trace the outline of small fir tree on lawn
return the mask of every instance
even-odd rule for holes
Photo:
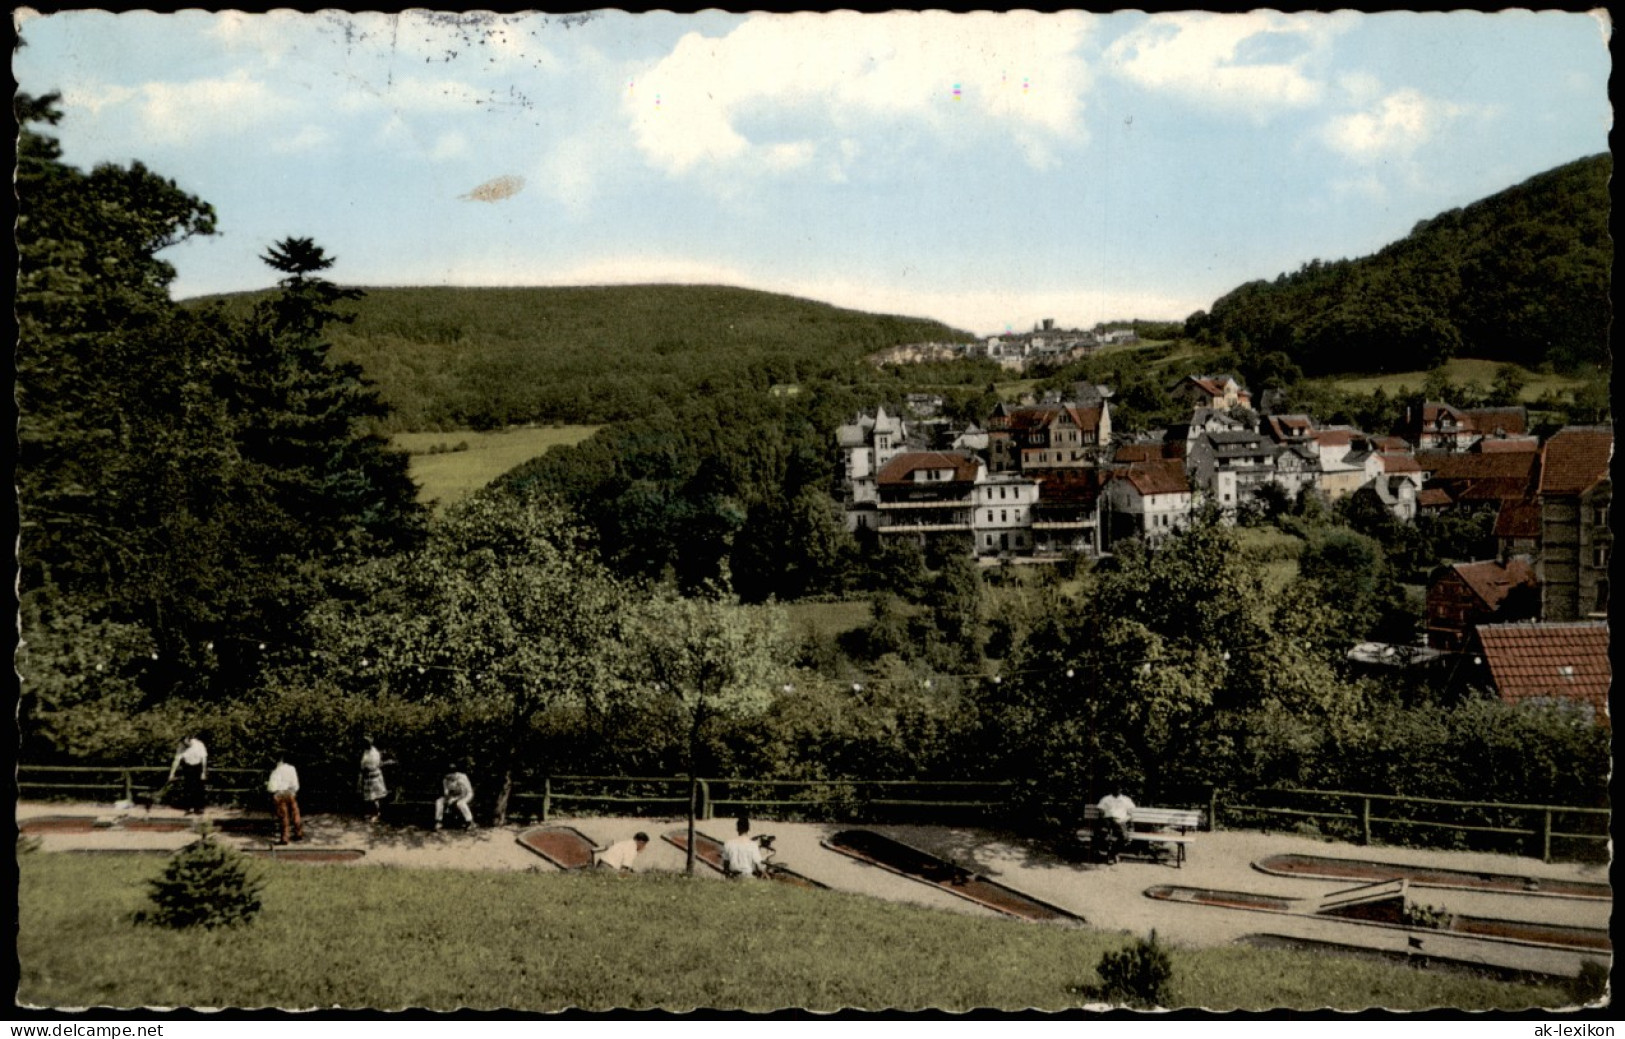
[[[251,871],[245,857],[234,849],[220,844],[206,828],[199,839],[176,853],[169,862],[162,876],[149,882],[153,890],[149,896],[157,908],[149,918],[153,923],[174,928],[202,927],[211,928],[249,922],[260,911],[263,879]]]
[[[1133,945],[1103,955],[1096,969],[1101,982],[1099,993],[1108,1002],[1144,1009],[1164,1006],[1169,1001],[1168,986],[1173,974],[1172,964],[1165,946],[1158,943],[1154,929],[1148,939],[1137,940]]]

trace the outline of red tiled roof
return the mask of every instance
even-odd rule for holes
[[[1098,497],[1105,480],[1103,471],[1096,469],[1057,469],[1042,471],[1036,474],[1039,481],[1039,505],[1089,505]]]
[[[1516,558],[1509,560],[1504,566],[1495,560],[1458,564],[1452,568],[1487,607],[1493,610],[1498,607],[1511,591],[1518,586],[1534,586],[1536,578],[1533,568],[1525,561]]]
[[[1323,447],[1331,446],[1338,447],[1345,447],[1350,445],[1355,435],[1352,430],[1316,430],[1310,436]]]
[[[1142,496],[1175,493],[1189,493],[1190,489],[1183,463],[1175,458],[1162,460],[1134,463],[1126,469],[1117,471],[1115,475],[1127,479]]]
[[[1504,701],[1515,702],[1537,699],[1565,699],[1591,704],[1599,721],[1606,718],[1608,692],[1611,679],[1608,624],[1604,623],[1524,623],[1477,625],[1476,634],[1495,687]]]
[[[1168,450],[1171,445],[1164,443],[1144,443],[1120,445],[1113,454],[1113,461],[1120,463],[1130,463],[1157,460],[1170,457]]]
[[[1522,500],[1509,500],[1503,500],[1495,522],[1493,532],[1494,536],[1504,538],[1538,538],[1541,531],[1541,508],[1539,503]]]
[[[1570,427],[1561,430],[1548,440],[1542,453],[1539,492],[1543,494],[1567,495],[1584,493],[1608,475],[1613,446],[1613,434],[1609,429]]]
[[[1481,453],[1514,453],[1537,452],[1539,448],[1538,440],[1532,437],[1518,437],[1503,439],[1492,437],[1487,437],[1476,442],[1471,450]]]
[[[1527,414],[1525,409],[1519,405],[1510,407],[1492,407],[1469,409],[1462,413],[1464,420],[1477,432],[1488,435],[1500,431],[1507,434],[1520,435],[1527,431]]]
[[[1448,493],[1442,489],[1425,487],[1418,495],[1417,502],[1419,507],[1442,507],[1451,505],[1453,502]]]
[[[1378,456],[1383,469],[1387,473],[1422,472],[1422,467],[1415,458],[1407,454],[1399,454],[1385,453]]]
[[[1529,452],[1492,452],[1485,454],[1443,451],[1421,451],[1415,455],[1422,467],[1432,473],[1432,481],[1489,479],[1491,478],[1528,480],[1538,460],[1536,454]]]
[[[948,452],[905,452],[896,456],[881,469],[876,480],[882,484],[913,483],[912,474],[918,470],[953,469],[953,474],[948,482],[974,482],[978,473],[978,462],[973,456]]]
[[[1400,437],[1394,436],[1378,436],[1372,438],[1372,445],[1375,450],[1386,453],[1393,452],[1410,452],[1411,446],[1407,441]]]

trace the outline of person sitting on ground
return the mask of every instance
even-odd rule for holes
[[[434,829],[438,831],[443,828],[443,815],[448,804],[454,806],[463,817],[467,829],[477,829],[470,807],[474,794],[470,780],[460,769],[458,765],[452,764],[442,780],[443,795],[434,802]]]
[[[288,845],[291,826],[293,840],[300,841],[304,839],[301,817],[297,799],[300,784],[296,768],[283,757],[279,757],[267,783],[267,789],[272,796],[275,814],[280,828],[279,845]]]
[[[730,877],[757,877],[766,875],[766,862],[760,843],[749,836],[750,823],[747,817],[739,817],[736,826],[736,837],[724,843],[722,851],[722,862],[724,875]]]
[[[633,872],[633,865],[638,855],[645,848],[649,841],[648,834],[639,831],[632,838],[616,842],[601,852],[597,853],[596,864],[615,872]]]
[[[1102,856],[1109,863],[1115,863],[1121,850],[1128,844],[1132,814],[1135,807],[1134,803],[1121,789],[1121,785],[1114,784],[1098,803],[1100,817],[1097,823],[1095,840]]]

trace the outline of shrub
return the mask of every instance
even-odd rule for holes
[[[1172,964],[1165,946],[1158,944],[1154,929],[1148,939],[1139,939],[1131,946],[1104,954],[1095,969],[1101,981],[1100,996],[1106,1001],[1138,1008],[1151,1008],[1165,1005],[1168,1001],[1168,986],[1173,974]]]
[[[1608,964],[1595,960],[1584,960],[1578,975],[1570,982],[1570,990],[1576,1002],[1587,1005],[1603,1003],[1607,998],[1610,985],[1610,969]]]
[[[175,928],[202,927],[209,929],[249,922],[260,910],[263,879],[251,872],[245,859],[238,851],[219,844],[206,829],[199,839],[176,853],[169,862],[160,878],[149,882],[153,890],[149,897],[157,908],[149,919],[158,925]]]

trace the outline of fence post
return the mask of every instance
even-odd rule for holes
[[[1551,859],[1552,811],[1548,808],[1542,812],[1542,861],[1550,863]]]
[[[1362,830],[1362,845],[1370,845],[1372,841],[1371,824],[1371,797],[1363,797],[1361,814]]]
[[[1208,817],[1210,830],[1215,831],[1219,830],[1218,818],[1218,791],[1217,786],[1210,788],[1209,809]]]
[[[127,769],[122,771],[122,776],[124,788],[124,801],[133,803],[133,779],[130,771]]]
[[[704,778],[696,779],[698,795],[699,817],[708,820],[713,817],[713,808],[709,792],[708,783]]]
[[[551,775],[544,776],[542,796],[541,815],[541,821],[544,823],[548,822],[551,812]]]

